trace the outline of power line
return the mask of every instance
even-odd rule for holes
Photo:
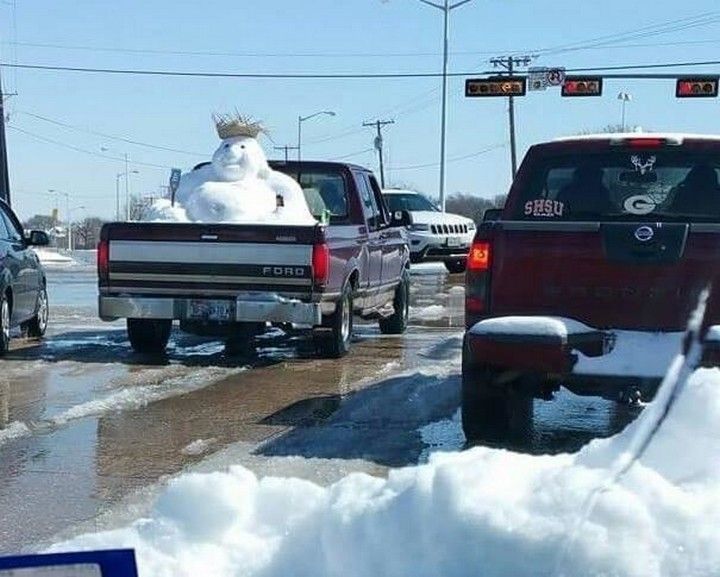
[[[148,143],[124,137],[91,130],[33,113],[16,109],[16,113],[31,117],[54,125],[108,139],[148,148],[169,152],[185,154],[195,157],[204,157],[207,155],[197,152],[193,152],[155,144]]]
[[[336,157],[329,158],[328,160],[335,161],[343,160],[371,152],[373,152],[374,148],[369,148],[363,150]]]
[[[448,159],[448,163],[461,161],[477,157],[495,150],[507,147],[508,143],[506,142],[501,144],[497,144],[469,154]],[[395,167],[389,167],[389,170],[395,171],[400,170],[412,170],[439,166],[439,163],[426,163],[428,164],[423,164]]]
[[[97,157],[117,161],[124,161],[124,158],[102,154],[95,151],[86,149],[39,135],[21,128],[13,124],[7,124],[8,128],[15,131],[37,140],[43,142]],[[138,161],[133,161],[131,164],[166,170],[173,167]]]
[[[351,73],[347,72],[335,73],[230,73],[195,71],[152,70],[130,69],[92,68],[55,65],[16,64],[0,62],[0,67],[36,70],[87,73],[148,76],[165,76],[211,78],[245,78],[268,79],[390,79],[433,78],[441,77],[442,73],[431,72],[387,73]],[[705,61],[691,61],[664,63],[638,64],[617,66],[604,66],[568,68],[566,72],[617,70],[636,70],[680,67],[711,66],[720,65],[720,60],[709,60]],[[448,76],[455,77],[463,77],[494,74],[492,70],[480,71],[448,72]],[[641,79],[644,75],[638,74],[636,78]]]

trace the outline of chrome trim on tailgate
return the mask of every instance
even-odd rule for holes
[[[285,299],[276,295],[268,296],[262,295],[256,298],[242,297],[235,299],[235,321],[240,322],[271,322],[315,326],[321,324],[322,316],[322,306],[318,303],[306,303],[296,300]],[[180,320],[188,318],[188,299],[140,297],[119,297],[99,296],[99,313],[102,320],[114,320],[120,318],[166,319],[175,319]]]

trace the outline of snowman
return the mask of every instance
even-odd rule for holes
[[[174,207],[166,199],[154,205],[150,220],[167,220],[171,221],[286,224],[311,224],[316,222],[309,210],[302,190],[296,181],[286,175],[272,170],[257,139],[264,130],[261,124],[239,115],[213,117],[221,143],[213,155],[211,163],[199,167],[183,175],[176,193]]]

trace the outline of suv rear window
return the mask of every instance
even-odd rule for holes
[[[720,155],[716,154],[685,151],[681,149],[633,150],[624,149],[605,153],[587,154],[572,154],[549,157],[537,161],[532,166],[519,202],[515,205],[513,218],[524,220],[549,220],[556,219],[582,221],[609,220],[683,220],[720,221]]]

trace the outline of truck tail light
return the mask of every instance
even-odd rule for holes
[[[97,268],[99,279],[105,281],[109,277],[109,242],[106,240],[101,240],[98,245],[97,250]]]
[[[312,260],[312,277],[315,285],[323,285],[327,284],[329,273],[329,261],[330,257],[328,244],[324,243],[313,245]]]
[[[489,242],[477,241],[472,244],[470,252],[468,256],[467,269],[474,271],[484,271],[489,269],[490,265],[491,247]]]
[[[475,240],[472,245],[467,262],[465,310],[466,324],[468,328],[489,313],[492,245],[488,240]]]

